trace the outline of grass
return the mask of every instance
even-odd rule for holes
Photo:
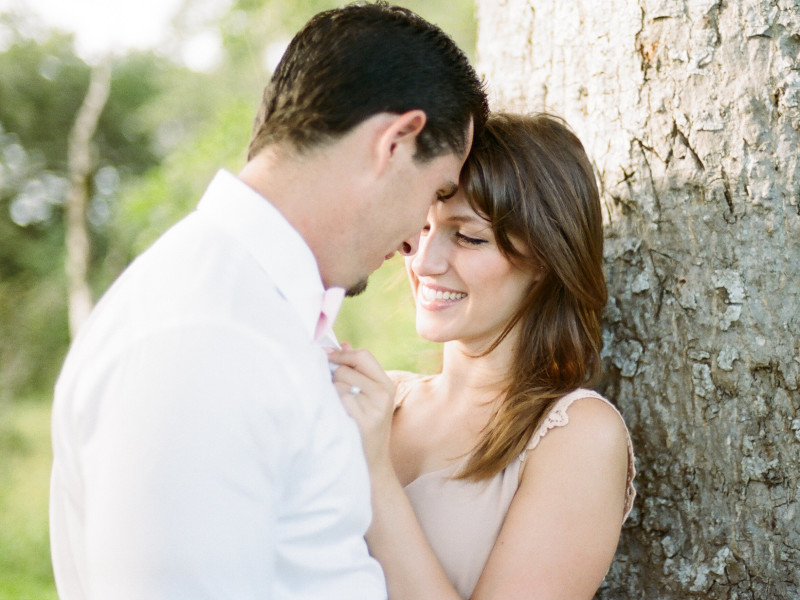
[[[50,561],[48,529],[48,500],[51,459],[50,432],[50,403],[42,401],[25,401],[2,407],[0,414],[0,600],[57,600]]]

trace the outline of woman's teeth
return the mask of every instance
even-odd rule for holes
[[[467,294],[459,292],[455,292],[436,290],[423,285],[421,288],[423,298],[427,300],[437,300],[452,301],[459,300],[467,296]]]

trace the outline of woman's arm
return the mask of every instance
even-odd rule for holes
[[[394,385],[372,355],[363,350],[351,350],[346,344],[343,350],[330,353],[330,360],[341,365],[334,374],[334,382],[347,411],[356,421],[361,431],[370,472],[372,491],[373,519],[366,537],[370,551],[384,568],[390,600],[418,600],[422,599],[461,600],[431,548],[421,528],[411,505],[394,470],[389,453],[389,437],[394,407]],[[354,397],[350,392],[354,384],[362,391]]]
[[[584,398],[574,402],[568,410],[569,425],[550,430],[534,450],[529,452],[524,467],[521,484],[511,504],[502,528],[473,595],[473,600],[499,599],[510,600],[590,600],[603,580],[615,553],[622,524],[628,469],[627,431],[621,418],[612,407],[598,399]]]

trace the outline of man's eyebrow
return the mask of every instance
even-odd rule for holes
[[[438,200],[444,201],[453,197],[457,193],[458,189],[458,184],[454,182],[450,182],[442,187],[439,191],[437,195]]]

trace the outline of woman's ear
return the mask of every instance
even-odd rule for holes
[[[377,141],[377,152],[379,171],[385,170],[393,160],[400,158],[413,158],[417,151],[417,137],[424,127],[427,120],[426,113],[418,108],[395,116],[379,137]]]

